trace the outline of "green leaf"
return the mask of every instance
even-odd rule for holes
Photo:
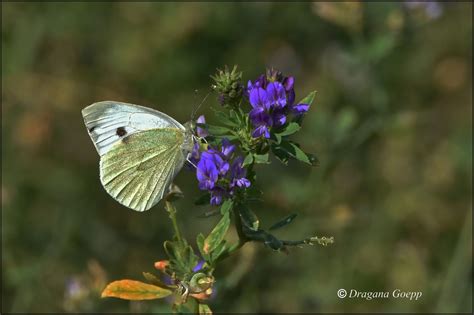
[[[166,297],[172,294],[172,291],[164,288],[134,280],[119,280],[108,284],[106,288],[103,291],[101,295],[102,298],[107,297],[114,297],[127,300],[143,300],[158,299]]]
[[[282,164],[286,165],[288,164],[289,156],[288,152],[287,151],[283,149],[281,145],[273,144],[271,146],[272,151],[275,156]]]
[[[207,261],[209,260],[209,256],[208,254],[204,252],[204,246],[205,238],[203,234],[201,233],[200,232],[197,236],[196,241],[197,246],[200,252],[202,257]]]
[[[148,272],[144,272],[142,273],[145,279],[152,284],[154,284],[163,288],[167,288],[168,286],[157,277],[153,274]]]
[[[295,144],[291,142],[290,141],[290,145],[293,147],[294,153],[294,157],[299,160],[310,165],[313,165],[310,160],[309,158],[304,151],[303,151]]]
[[[242,223],[246,225],[249,229],[256,231],[259,227],[259,220],[255,213],[248,207],[244,205],[243,205],[239,207],[239,213],[242,220]]]
[[[198,257],[194,253],[191,246],[186,243],[182,241],[164,241],[164,248],[166,252],[169,257],[170,265],[170,269],[174,271],[179,276],[183,276],[191,271],[198,262]]]
[[[276,141],[279,143],[281,142],[281,137],[286,136],[292,135],[293,134],[300,130],[301,128],[299,124],[295,122],[290,122],[283,131],[282,131],[274,135],[278,137],[279,137],[280,141]]]
[[[271,135],[272,139],[276,141],[276,143],[279,143],[277,144],[281,143],[282,137],[279,133],[271,133]]]
[[[300,104],[306,104],[311,105],[315,97],[316,93],[316,91],[313,91],[311,92],[304,98],[299,102],[297,103]]]
[[[242,124],[242,120],[240,115],[234,110],[232,108],[229,112],[230,119],[235,122],[239,127]]]
[[[230,224],[230,217],[229,212],[226,212],[221,219],[204,241],[203,248],[203,253],[209,254],[213,252],[220,243],[221,243],[225,236]]]
[[[306,163],[310,165],[313,165],[308,155],[304,152],[293,142],[284,140],[281,144],[277,145],[276,144],[272,145],[272,151],[275,155],[282,163],[287,164],[289,156]]]
[[[233,204],[233,201],[230,199],[226,199],[228,200],[225,200],[220,209],[221,214],[224,215],[229,212],[232,208]]]
[[[221,135],[225,135],[230,133],[231,131],[229,128],[225,127],[207,124],[203,124],[197,123],[196,126],[206,129],[210,134],[216,136]]]
[[[224,239],[214,250],[211,254],[210,260],[213,262],[217,261],[217,260],[227,249],[226,243],[227,243]]]
[[[269,154],[267,153],[262,155],[255,154],[253,155],[253,159],[256,164],[269,164]],[[245,159],[244,162],[245,164]]]
[[[238,127],[239,125],[230,119],[230,116],[224,112],[220,111],[215,111],[215,113],[219,121],[224,124],[233,127]]]
[[[285,226],[289,224],[294,220],[297,215],[298,214],[294,213],[277,222],[270,227],[269,230],[274,230]]]
[[[254,157],[252,153],[249,153],[245,158],[242,165],[244,167],[253,163]]]
[[[211,309],[210,308],[207,304],[201,304],[200,302],[199,307],[199,315],[211,315],[213,314]]]

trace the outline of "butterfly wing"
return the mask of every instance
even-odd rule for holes
[[[158,111],[145,107],[137,105],[111,101],[104,101],[95,103],[83,109],[82,114],[90,136],[100,156],[108,152],[114,143],[130,135],[141,131],[158,128],[176,128],[185,131],[185,127],[169,116]]]
[[[106,191],[115,199],[123,205],[137,211],[143,211],[147,210],[160,201],[177,173],[183,166],[191,139],[185,139],[187,135],[185,127],[171,117],[158,111],[137,105],[108,101],[91,104],[82,111],[83,117],[90,136],[101,158],[100,163],[100,179]],[[183,145],[186,141],[187,145]]]
[[[100,166],[100,178],[103,186],[111,196],[123,205],[137,211],[143,211],[147,210],[160,201],[177,173],[182,167],[186,158],[181,147],[184,140],[184,133],[175,128],[163,128],[159,129],[152,129],[140,132],[127,136],[121,141],[113,145],[107,153],[101,157]]]

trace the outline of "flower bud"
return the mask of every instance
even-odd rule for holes
[[[213,86],[214,90],[218,93],[218,100],[221,105],[226,105],[235,106],[239,103],[241,98],[243,94],[243,86],[241,82],[242,72],[237,72],[237,65],[230,72],[227,66],[222,70],[218,69],[217,73],[210,77],[216,82]]]
[[[204,273],[198,273],[194,274],[190,281],[190,286],[191,292],[195,292],[198,293],[203,292],[211,288],[214,282],[214,277],[208,275]]]
[[[158,261],[154,263],[154,266],[156,269],[164,272],[166,267],[169,265],[169,261],[167,260],[160,260],[162,261]]]

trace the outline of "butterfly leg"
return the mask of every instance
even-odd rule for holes
[[[191,152],[189,153],[188,154],[186,158],[186,161],[193,166],[194,166],[195,169],[197,169],[197,167],[190,159],[190,158],[192,154]]]

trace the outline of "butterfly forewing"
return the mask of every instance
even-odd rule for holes
[[[182,125],[171,117],[158,111],[145,107],[137,105],[111,101],[96,102],[82,110],[84,121],[93,142],[98,152],[101,156],[108,152],[113,145],[118,141],[132,134],[142,131],[159,128],[176,128],[184,131],[185,129]]]
[[[136,211],[146,211],[161,200],[176,174],[184,164],[185,158],[181,146],[184,141],[184,133],[178,128],[160,128],[147,130],[129,135],[113,145],[101,158],[100,167],[101,172],[100,176],[102,184],[109,194],[122,204]]]

